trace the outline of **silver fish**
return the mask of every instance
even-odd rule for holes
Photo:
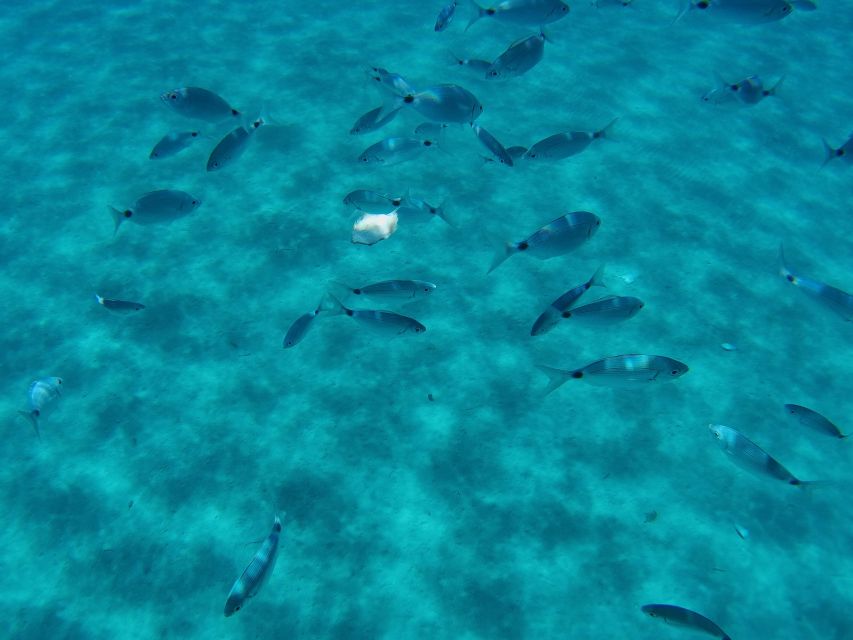
[[[750,25],[762,24],[781,20],[791,14],[795,8],[806,11],[814,10],[816,6],[815,0],[683,0],[681,10],[676,18],[676,22],[687,13],[700,14],[710,20]]]
[[[440,32],[444,30],[449,26],[453,19],[457,5],[456,0],[453,0],[443,7],[440,11],[437,17],[434,28],[434,32]]]
[[[597,8],[620,7],[627,7],[632,5],[632,0],[592,0],[591,5]]]
[[[402,137],[391,137],[380,141],[367,148],[358,156],[357,161],[361,164],[372,164],[386,166],[390,166],[415,159],[431,148],[438,146],[437,142],[430,139]]]
[[[187,117],[216,123],[234,117],[240,116],[240,112],[233,108],[220,96],[206,89],[195,87],[184,87],[163,93],[160,97],[162,102],[176,112]]]
[[[796,286],[802,291],[824,307],[830,310],[848,322],[853,320],[853,295],[827,284],[793,273],[786,265],[782,246],[780,243],[779,258],[779,267],[780,273],[787,281]]]
[[[570,11],[569,5],[560,0],[504,0],[496,5],[486,8],[474,3],[478,13],[471,19],[466,27],[466,31],[476,22],[485,17],[490,17],[502,22],[533,27],[537,27],[546,24],[552,23],[565,17]]]
[[[135,302],[112,299],[107,299],[95,294],[98,303],[107,309],[118,314],[129,314],[144,309],[145,305]]]
[[[183,132],[171,132],[165,135],[153,148],[149,156],[150,159],[161,159],[170,157],[189,147],[200,136],[200,132],[196,131],[187,131]]]
[[[508,242],[497,251],[488,272],[490,273],[511,256],[522,251],[540,260],[545,260],[555,257],[564,255],[578,248],[592,237],[600,226],[601,222],[600,218],[591,212],[583,211],[577,211],[563,215],[541,228],[525,239],[518,242]]]
[[[817,432],[840,439],[844,439],[848,437],[831,421],[819,413],[804,406],[793,404],[784,404],[785,414],[791,416],[801,424],[808,427]]]
[[[440,141],[445,131],[449,125],[444,123],[430,122],[423,122],[414,129],[414,134],[418,137],[431,139]]]
[[[840,147],[834,148],[829,145],[825,139],[822,139],[825,152],[825,159],[822,165],[824,166],[833,159],[838,158],[842,161],[848,164],[853,163],[853,133]]]
[[[718,424],[709,424],[708,427],[720,447],[729,457],[732,462],[743,469],[756,475],[780,480],[792,485],[802,485],[810,483],[798,479],[776,460],[748,438],[733,428]]]
[[[389,91],[396,96],[401,96],[416,93],[416,89],[405,78],[398,74],[390,72],[383,68],[379,67],[371,67],[368,71],[369,77],[373,80],[376,85],[384,90]]]
[[[224,610],[225,617],[229,617],[241,609],[249,598],[254,597],[265,583],[273,571],[276,561],[280,535],[282,528],[280,518],[276,514],[273,527],[271,532],[242,574],[235,582],[227,598]]]
[[[376,332],[385,334],[398,335],[405,333],[422,333],[426,331],[426,327],[415,319],[389,311],[358,309],[351,309],[346,307],[333,295],[329,294],[321,307],[322,311],[328,311],[330,315],[345,315],[352,318],[367,328]]]
[[[549,376],[549,384],[546,390],[546,394],[550,393],[570,379],[585,380],[592,384],[620,388],[640,387],[652,382],[664,382],[677,379],[689,371],[687,365],[671,358],[663,356],[638,354],[630,354],[607,357],[575,370],[565,370],[541,365],[537,367]]]
[[[513,43],[499,56],[493,62],[485,72],[485,79],[503,79],[520,76],[534,67],[542,60],[544,52],[544,43],[546,39],[544,32],[523,38]]]
[[[211,152],[207,162],[207,172],[217,171],[231,164],[241,157],[248,147],[249,142],[256,131],[268,122],[262,117],[254,121],[248,128],[242,125],[237,127],[220,140]]]
[[[708,618],[696,612],[676,605],[664,604],[649,604],[641,607],[642,611],[654,618],[658,618],[671,625],[683,627],[702,632],[723,640],[732,640],[721,628]]]
[[[491,67],[492,63],[491,61],[479,59],[461,58],[450,52],[450,54],[455,64],[466,68],[479,77],[483,78],[486,71]]]
[[[436,285],[425,281],[415,280],[387,280],[358,287],[352,287],[346,284],[334,281],[330,283],[338,289],[352,295],[370,297],[404,299],[411,299],[428,296],[435,290]]]
[[[579,322],[599,326],[605,326],[622,322],[634,316],[643,308],[644,304],[641,300],[635,297],[615,296],[607,296],[593,302],[573,308],[563,314],[563,318],[569,318],[574,319],[575,323]]]
[[[578,131],[554,134],[536,143],[529,148],[524,156],[525,160],[543,160],[554,161],[566,158],[582,152],[594,141],[599,139],[612,138],[612,130],[619,118],[615,118],[602,129],[597,131],[587,132]]]
[[[29,386],[28,391],[28,395],[29,411],[19,411],[18,413],[30,420],[39,439],[40,439],[40,431],[39,426],[40,418],[45,407],[61,395],[60,389],[63,382],[62,378],[58,377],[46,377],[32,382]]]
[[[362,135],[380,129],[393,120],[397,115],[402,107],[393,110],[389,112],[381,106],[367,112],[358,118],[358,119],[350,130],[350,135]]]
[[[589,280],[572,288],[553,301],[540,315],[535,322],[530,332],[530,336],[542,335],[554,328],[563,317],[569,317],[569,309],[593,286],[603,286],[603,266],[599,268]]]
[[[344,203],[360,211],[377,214],[386,214],[397,210],[403,204],[404,197],[394,197],[368,190],[355,190],[346,195],[343,200]]]
[[[763,81],[759,76],[753,75],[737,82],[730,83],[718,77],[718,86],[704,95],[702,101],[715,104],[738,103],[744,105],[755,105],[766,97],[775,96],[777,91],[784,79],[783,75],[771,88],[765,88]]]
[[[483,145],[493,156],[498,163],[513,167],[514,162],[512,157],[500,142],[490,133],[478,124],[472,123],[471,127],[477,138]]]
[[[471,92],[461,86],[453,84],[439,84],[419,92],[405,96],[401,99],[404,104],[408,104],[423,117],[436,122],[451,123],[472,123],[483,113],[483,106]]]
[[[142,225],[167,223],[189,214],[202,204],[201,200],[186,192],[175,190],[158,190],[145,194],[136,200],[131,208],[123,210],[108,206],[115,224],[114,235],[121,224],[126,220]]]
[[[295,320],[289,328],[283,340],[283,348],[291,348],[300,342],[306,335],[313,324],[314,320],[320,312],[319,308],[304,314]]]

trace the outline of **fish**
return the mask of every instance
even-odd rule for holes
[[[439,141],[441,140],[445,130],[449,125],[444,123],[430,122],[423,122],[414,129],[414,133],[417,137],[433,139]]]
[[[579,322],[597,326],[606,326],[625,321],[636,315],[644,306],[643,301],[638,298],[629,296],[607,296],[590,303],[573,308],[563,313],[563,318],[574,319],[575,323]]]
[[[282,527],[281,521],[276,514],[271,532],[241,575],[235,582],[227,598],[224,609],[224,616],[228,618],[243,608],[247,600],[255,596],[271,575],[275,566]]]
[[[508,242],[498,249],[489,268],[488,273],[493,271],[508,258],[517,253],[523,252],[541,260],[545,260],[555,257],[564,255],[578,248],[592,237],[601,225],[601,219],[593,213],[586,211],[577,211],[560,216],[535,232],[525,239],[518,242]]]
[[[793,12],[794,3],[787,0],[682,0],[682,7],[675,19],[675,23],[689,13],[698,13],[711,19],[741,24],[756,25],[782,20]]]
[[[360,164],[369,165],[391,166],[415,159],[431,148],[438,147],[437,141],[428,138],[406,137],[390,137],[371,145],[358,156],[357,160]]]
[[[538,64],[542,60],[544,53],[544,43],[547,38],[545,32],[541,31],[537,34],[528,36],[514,42],[501,54],[494,60],[484,74],[486,79],[504,79],[521,76]]]
[[[290,326],[283,340],[283,349],[291,348],[303,340],[312,326],[313,322],[320,312],[319,306],[317,309],[306,313],[298,317]]]
[[[322,310],[327,312],[331,315],[345,315],[352,318],[366,328],[380,334],[391,335],[401,335],[405,333],[419,334],[426,331],[426,327],[415,319],[390,311],[363,309],[352,309],[345,307],[333,294],[327,294],[325,301],[321,306]]]
[[[427,223],[438,217],[452,227],[455,225],[447,215],[445,208],[446,206],[446,201],[440,205],[436,206],[430,204],[424,200],[415,197],[407,193],[404,197],[398,212],[406,222],[421,223]]]
[[[184,87],[162,93],[160,97],[161,101],[174,111],[186,117],[216,123],[234,117],[239,117],[241,113],[229,105],[225,100],[215,93],[206,89],[198,87]]]
[[[783,247],[780,243],[779,256],[779,272],[786,280],[798,288],[822,306],[831,311],[846,321],[853,321],[853,295],[842,290],[819,281],[795,274],[788,267],[785,260]]]
[[[415,87],[399,74],[394,73],[380,67],[370,67],[368,74],[372,81],[380,88],[391,93],[396,96],[400,96],[417,93]]]
[[[350,130],[350,135],[361,135],[378,130],[393,120],[397,115],[402,107],[396,108],[389,112],[386,111],[382,105],[360,116]]]
[[[373,191],[360,189],[352,191],[345,196],[343,200],[344,204],[351,206],[356,209],[367,213],[386,214],[396,211],[403,203],[403,197],[394,197]]]
[[[734,428],[719,424],[709,424],[708,427],[720,447],[734,464],[755,475],[777,479],[794,486],[813,484],[813,481],[803,481],[797,478],[788,470],[756,444]]]
[[[731,640],[730,636],[723,631],[718,625],[706,617],[694,611],[676,605],[664,604],[649,604],[641,606],[641,610],[652,617],[660,619],[670,625],[683,627],[702,632],[723,640]]]
[[[558,133],[541,140],[530,147],[524,155],[525,160],[550,161],[560,160],[580,153],[586,149],[593,141],[608,138],[613,139],[613,128],[619,118],[615,118],[601,130],[589,132],[576,131],[564,133]]]
[[[475,74],[479,77],[482,78],[486,72],[492,65],[492,61],[480,59],[462,58],[459,57],[452,52],[449,52],[454,62],[458,66],[465,67]]]
[[[483,113],[483,106],[473,93],[457,84],[440,84],[428,87],[421,91],[396,91],[395,95],[391,101],[383,105],[383,113],[406,106],[411,108],[429,121],[444,123],[472,123]]]
[[[231,164],[241,157],[246,150],[253,135],[258,129],[268,123],[263,117],[258,117],[248,128],[242,125],[235,128],[219,141],[210,154],[206,167],[208,172],[217,171]]]
[[[536,366],[549,376],[549,385],[544,393],[549,394],[570,379],[585,380],[594,385],[622,388],[641,387],[649,383],[675,380],[687,373],[689,369],[687,365],[669,357],[656,355],[630,354],[607,357],[577,369],[567,370],[541,365]]]
[[[601,8],[616,7],[625,7],[632,6],[633,0],[592,0],[591,5],[599,9]]]
[[[444,6],[440,11],[437,16],[434,28],[434,32],[440,32],[446,29],[451,23],[453,19],[457,5],[456,0],[453,0]]]
[[[822,138],[825,154],[825,158],[822,167],[824,166],[832,160],[838,158],[842,161],[848,164],[853,163],[853,138],[853,134],[851,134],[847,141],[846,141],[838,148],[831,147],[826,140]]]
[[[477,13],[469,22],[465,29],[466,31],[475,23],[486,16],[499,21],[517,25],[536,27],[558,21],[568,15],[570,11],[569,5],[560,0],[505,0],[492,7],[484,8],[472,0]]]
[[[376,214],[366,213],[357,219],[353,227],[351,239],[351,243],[358,244],[373,245],[391,236],[396,230],[398,222],[398,215],[396,211],[386,214]]]
[[[111,299],[107,299],[95,294],[98,303],[107,309],[118,314],[128,314],[145,309],[145,305],[136,302]]]
[[[170,157],[189,147],[200,135],[200,131],[181,131],[179,132],[171,132],[165,135],[154,147],[150,153],[149,159],[161,159]]]
[[[846,439],[848,435],[843,434],[839,428],[831,421],[819,413],[807,407],[795,404],[784,404],[784,409],[786,414],[793,417],[799,423],[810,428],[815,431],[839,439]]]
[[[472,123],[471,127],[474,132],[476,137],[491,154],[498,163],[508,166],[513,166],[514,162],[513,158],[499,141],[485,129],[476,123]]]
[[[593,286],[603,286],[603,266],[599,268],[589,280],[572,288],[564,293],[551,303],[539,316],[534,323],[530,333],[531,336],[543,335],[555,327],[561,318],[570,316],[569,309]]]
[[[158,190],[144,194],[137,199],[131,208],[120,210],[111,206],[107,206],[114,220],[114,236],[120,226],[126,220],[142,225],[169,223],[178,218],[188,215],[202,204],[201,200],[184,191],[174,190]]]
[[[702,97],[703,101],[719,105],[734,102],[744,105],[755,105],[767,97],[775,96],[777,90],[784,80],[784,75],[770,88],[765,87],[762,79],[755,74],[742,80],[732,83],[726,81],[722,78],[718,78],[718,86],[707,93]]]
[[[358,287],[353,287],[335,280],[330,283],[338,289],[352,295],[369,297],[403,299],[413,299],[430,295],[436,289],[436,285],[429,282],[417,280],[386,280]]]
[[[62,395],[60,390],[64,380],[58,376],[41,378],[30,383],[28,390],[28,395],[29,411],[18,411],[19,414],[27,418],[32,424],[38,438],[40,439],[40,430],[39,425],[43,410],[49,404]]]

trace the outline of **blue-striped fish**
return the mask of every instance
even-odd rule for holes
[[[141,225],[169,223],[178,218],[189,214],[201,205],[201,200],[188,193],[177,190],[157,190],[145,194],[137,199],[131,208],[123,210],[110,206],[108,208],[114,220],[114,235],[125,220]]]
[[[539,369],[548,375],[549,383],[545,394],[550,393],[570,379],[585,380],[591,384],[619,388],[641,387],[650,383],[674,380],[689,372],[687,365],[676,360],[665,356],[638,354],[630,354],[607,357],[575,370],[565,370],[538,364]]]
[[[676,605],[664,604],[649,604],[641,607],[642,611],[650,616],[661,620],[672,626],[678,626],[705,633],[721,640],[732,640],[716,623],[696,612]]]
[[[576,131],[554,134],[536,143],[529,148],[524,156],[525,160],[534,161],[557,161],[581,153],[594,141],[613,137],[613,128],[619,118],[615,118],[602,129],[597,131]]]
[[[227,618],[240,610],[250,598],[254,597],[268,579],[274,568],[277,556],[280,535],[282,528],[280,518],[276,514],[273,527],[271,532],[242,574],[235,582],[228,596],[223,613]]]
[[[844,439],[848,437],[831,421],[819,413],[804,406],[793,404],[784,404],[785,413],[801,424],[808,427],[814,431],[840,439]]]
[[[399,335],[405,333],[413,333],[418,334],[426,331],[426,327],[415,319],[394,312],[388,311],[361,309],[351,309],[344,306],[334,295],[328,294],[325,302],[321,305],[321,309],[332,315],[347,315],[368,329],[381,334]]]
[[[563,314],[564,319],[573,319],[575,323],[580,323],[598,326],[606,326],[618,323],[629,319],[638,313],[644,306],[643,301],[635,297],[627,296],[606,296],[598,300],[572,308]]]
[[[349,295],[384,298],[412,299],[427,296],[435,290],[436,285],[429,282],[417,280],[386,280],[358,287],[352,287],[344,283],[333,281],[329,284]]]
[[[786,264],[782,245],[780,243],[779,256],[779,266],[780,274],[789,282],[798,288],[822,306],[836,314],[846,321],[853,321],[853,295],[842,290],[819,281],[813,280],[807,277],[798,275],[792,272]]]
[[[529,335],[533,336],[545,334],[555,327],[562,317],[570,317],[570,308],[593,286],[603,286],[603,266],[599,268],[589,280],[572,288],[564,293],[550,304],[540,315],[535,322]]]
[[[29,411],[19,411],[18,413],[28,419],[31,423],[39,439],[40,439],[40,433],[39,424],[42,413],[45,407],[61,395],[60,389],[63,382],[62,378],[58,377],[46,377],[32,382],[29,386],[28,391],[28,395]]]
[[[812,483],[797,478],[774,458],[752,441],[734,428],[719,424],[709,424],[708,427],[720,447],[734,464],[755,475],[780,480],[791,485],[804,485]]]
[[[247,127],[242,125],[237,127],[220,140],[211,152],[207,164],[207,171],[218,171],[231,164],[241,157],[248,147],[248,145],[254,134],[259,128],[269,123],[262,115]]]
[[[434,28],[434,32],[440,32],[444,30],[449,26],[453,19],[457,5],[456,0],[452,0],[441,9],[437,16]]]
[[[600,226],[601,222],[600,218],[591,212],[583,211],[577,211],[563,215],[536,231],[524,240],[517,242],[508,242],[497,251],[488,271],[490,273],[511,256],[522,251],[540,260],[545,260],[555,257],[564,255],[578,248],[592,237]]]
[[[174,111],[186,117],[203,120],[216,123],[234,117],[239,117],[241,113],[229,105],[225,100],[215,93],[206,89],[198,87],[184,87],[163,93],[160,97],[161,101]]]

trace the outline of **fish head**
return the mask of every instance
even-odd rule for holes
[[[181,88],[163,92],[160,96],[161,101],[165,104],[173,107],[181,102],[186,96],[186,90]]]
[[[668,378],[673,379],[680,377],[689,371],[688,365],[674,360],[669,360],[668,365],[669,365],[665,372],[664,372]]]
[[[230,617],[241,609],[246,599],[246,595],[243,588],[242,581],[238,580],[229,594],[224,609],[224,613],[225,617]]]
[[[725,432],[727,428],[723,425],[710,423],[712,424],[708,424],[708,428],[712,436],[721,446],[725,445],[726,436]]]

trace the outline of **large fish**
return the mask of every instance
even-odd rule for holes
[[[783,247],[780,243],[779,256],[779,266],[780,274],[788,281],[825,308],[833,312],[849,323],[853,319],[853,295],[830,285],[793,273],[787,266],[784,255]]]
[[[508,242],[497,251],[488,271],[490,273],[512,255],[522,252],[541,260],[545,260],[555,257],[564,255],[578,248],[592,237],[598,229],[601,223],[600,218],[593,213],[586,211],[577,211],[563,215],[536,231],[525,239],[518,242]]]
[[[28,391],[28,395],[29,411],[20,411],[17,413],[29,419],[39,439],[40,435],[39,423],[43,411],[46,406],[61,395],[60,389],[63,382],[62,378],[56,377],[46,377],[32,382],[29,386]]]
[[[629,319],[638,313],[644,306],[643,301],[635,297],[625,296],[606,296],[598,300],[572,308],[563,314],[563,319],[574,319],[575,324],[579,322],[591,325],[604,326],[615,324]]]
[[[512,43],[499,57],[494,60],[485,73],[485,79],[503,79],[520,76],[534,67],[542,60],[544,52],[544,43],[547,38],[544,32],[522,38]]]
[[[570,379],[583,380],[595,385],[619,388],[641,387],[650,383],[670,381],[679,378],[690,370],[686,364],[665,356],[638,354],[630,354],[607,357],[575,370],[565,370],[538,364],[538,368],[549,376],[549,383],[545,393],[550,393]]]
[[[145,194],[136,200],[131,208],[123,210],[110,206],[108,208],[113,218],[115,226],[114,235],[125,220],[142,225],[167,223],[189,214],[201,205],[201,200],[186,192],[175,190],[157,190]]]
[[[240,117],[240,112],[233,108],[222,98],[214,92],[198,87],[184,87],[163,93],[160,97],[162,102],[174,111],[186,117],[203,120],[216,123],[232,117]]]
[[[613,137],[612,129],[619,118],[615,118],[601,130],[587,132],[581,131],[575,131],[555,134],[540,141],[531,146],[524,155],[525,160],[548,161],[557,161],[581,153],[594,141]]]
[[[676,605],[664,604],[649,604],[641,607],[642,611],[650,616],[661,620],[670,625],[678,626],[705,633],[721,640],[731,640],[730,636],[723,631],[718,625],[706,617],[694,611]]]
[[[223,614],[228,617],[240,610],[250,598],[254,597],[268,579],[274,568],[277,557],[278,546],[282,526],[279,518],[276,514],[273,527],[271,532],[242,574],[235,582],[227,598]]]
[[[561,318],[570,316],[569,309],[593,286],[603,286],[603,266],[599,268],[589,280],[572,288],[564,293],[550,304],[540,315],[535,322],[530,332],[531,336],[541,335],[549,331],[558,324]]]
[[[808,427],[814,431],[840,439],[844,439],[848,437],[831,421],[819,413],[804,406],[793,404],[784,404],[785,414],[790,416],[801,424]]]
[[[709,424],[708,427],[716,441],[732,462],[743,469],[758,476],[767,477],[782,481],[791,485],[803,485],[811,483],[797,478],[774,458],[752,441],[735,429],[724,425],[716,424]]]
[[[329,293],[327,298],[321,306],[322,310],[327,312],[331,315],[347,315],[369,330],[382,334],[391,335],[398,335],[406,333],[413,333],[418,334],[426,331],[426,327],[415,319],[389,311],[358,309],[351,309],[346,307],[336,298]]]
[[[478,13],[468,23],[466,30],[479,20],[486,17],[507,23],[532,27],[536,27],[555,22],[565,17],[570,11],[570,6],[561,0],[504,0],[493,6],[483,7],[474,2],[473,4]]]

